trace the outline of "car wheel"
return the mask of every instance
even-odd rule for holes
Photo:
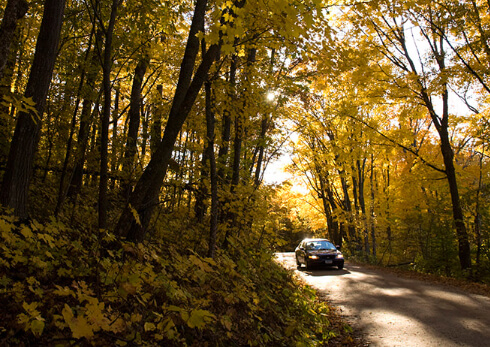
[[[344,266],[344,264],[340,264],[342,265],[338,265],[338,270],[342,270]]]
[[[296,263],[298,268],[302,267],[301,266],[301,264],[297,257],[296,258]]]
[[[309,260],[305,260],[305,264],[306,270],[312,269],[311,268],[311,266],[308,261]]]

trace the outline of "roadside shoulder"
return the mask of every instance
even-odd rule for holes
[[[466,280],[441,276],[438,275],[421,273],[409,270],[397,268],[380,266],[349,260],[349,264],[361,266],[370,269],[393,274],[399,277],[421,280],[426,282],[455,288],[468,293],[482,295],[490,298],[490,285],[473,282]]]

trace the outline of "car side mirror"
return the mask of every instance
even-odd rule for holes
[[[341,250],[341,246],[339,245],[334,246],[336,247],[336,249],[340,251]]]

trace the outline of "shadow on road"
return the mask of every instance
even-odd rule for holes
[[[347,263],[347,269],[327,268],[307,269],[303,266],[297,270],[304,278],[306,282],[327,295],[333,304],[340,307],[354,322],[356,326],[367,333],[372,346],[435,347],[443,346],[490,347],[490,298],[484,296],[470,294],[456,288],[408,278]],[[294,253],[277,253],[278,260],[288,269],[296,269]]]
[[[336,268],[315,268],[306,270],[306,268],[302,267],[297,269],[298,270],[310,276],[316,277],[333,276],[341,276],[350,274],[350,272],[349,271],[345,269],[339,270]]]
[[[456,288],[438,285],[363,268],[362,266],[350,266],[353,275],[343,279],[341,295],[337,295],[338,303],[349,306],[355,315],[366,318],[363,325],[368,328],[379,318],[383,327],[388,328],[398,329],[401,334],[408,336],[414,332],[408,326],[416,327],[421,335],[427,334],[427,339],[423,343],[429,346],[435,345],[434,340],[442,346],[490,346],[490,302],[487,298],[462,292]],[[406,346],[416,345],[412,341],[407,339]]]

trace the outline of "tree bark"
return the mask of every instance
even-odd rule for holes
[[[458,242],[458,251],[461,267],[463,270],[471,267],[471,254],[467,232],[464,220],[463,212],[460,201],[455,168],[453,159],[454,155],[449,139],[447,128],[443,128],[440,133],[441,137],[441,150],[443,155],[452,203],[453,217],[455,223]]]
[[[163,85],[157,85],[157,92],[154,98],[154,102],[151,109],[152,113],[151,115],[152,121],[150,143],[150,150],[152,155],[155,153],[159,143],[161,142],[162,122],[162,99]]]
[[[99,111],[99,101],[101,92],[100,92],[92,111],[92,106],[93,102],[90,97],[86,97],[83,102],[78,135],[77,140],[77,149],[75,157],[75,162],[67,194],[68,198],[74,199],[80,193],[83,181],[83,169],[85,165],[85,161],[87,149],[89,142],[90,129],[93,121],[96,117]],[[89,80],[86,84],[90,85]]]
[[[230,90],[228,93],[228,107],[224,110],[223,115],[222,125],[221,140],[221,145],[218,152],[218,165],[219,163],[218,175],[220,182],[223,183],[227,180],[227,176],[226,169],[227,165],[229,148],[231,137],[231,117],[230,113],[235,97],[236,77],[238,58],[235,54],[234,56],[233,54],[230,66],[229,75],[229,80],[228,82]]]
[[[370,184],[371,201],[370,212],[370,223],[371,231],[372,249],[372,253],[375,258],[377,254],[376,236],[375,233],[375,211],[374,200],[375,196],[374,187],[374,156],[375,155],[371,154],[371,163]]]
[[[147,67],[147,58],[143,58],[138,63],[135,69],[134,77],[132,87],[130,103],[130,107],[128,115],[129,119],[129,125],[126,145],[122,169],[123,173],[123,178],[122,191],[124,200],[127,201],[132,189],[131,180],[134,173],[137,148],[137,141],[140,124],[141,94],[142,83]]]
[[[0,25],[0,79],[2,78],[4,69],[6,65],[9,56],[10,48],[15,36],[15,32],[17,27],[17,22],[24,17],[27,12],[28,8],[28,3],[24,0],[8,0],[4,13],[4,16]]]
[[[37,149],[41,127],[43,114],[57,54],[64,12],[65,0],[45,0],[43,17],[36,45],[36,49],[24,97],[34,100],[36,112],[27,113],[23,112],[19,113],[14,135],[11,144],[7,166],[2,185],[0,200],[3,205],[14,209],[14,214],[23,219],[28,218],[28,194],[35,153]]]
[[[210,82],[205,83],[206,97],[206,113],[207,135],[207,157],[210,162],[211,195],[210,227],[208,257],[213,258],[215,256],[217,232],[218,228],[218,181],[214,149],[215,127],[215,121],[212,96],[212,91]]]
[[[207,77],[207,73],[217,57],[219,52],[219,45],[215,44],[210,47],[204,56],[192,79],[196,58],[199,50],[199,40],[196,35],[203,24],[206,10],[207,0],[197,0],[193,18],[182,63],[178,82],[172,106],[162,140],[148,165],[136,185],[127,205],[122,214],[115,229],[116,234],[133,241],[138,241],[142,240],[150,221],[153,210],[158,201],[158,196],[165,177],[176,139],[194,103],[203,84]],[[137,213],[139,221],[134,217]]]
[[[441,87],[442,91],[441,95],[443,108],[442,117],[439,117],[435,110],[434,105],[421,77],[419,75],[415,65],[408,51],[403,34],[397,39],[400,41],[405,56],[410,64],[411,72],[418,76],[419,92],[419,96],[426,107],[440,137],[440,145],[442,154],[451,197],[453,214],[458,242],[458,252],[460,261],[460,265],[463,270],[467,269],[471,267],[471,254],[467,231],[464,221],[464,217],[460,201],[455,168],[454,165],[454,153],[449,138],[448,127],[449,129],[449,114],[448,89],[447,82],[443,82]],[[435,31],[435,26],[433,26],[429,34],[439,38],[439,41],[430,42],[432,51],[439,68],[439,72],[446,72],[445,62],[446,56],[444,49],[444,39]]]
[[[363,223],[364,249],[366,259],[370,253],[369,240],[369,233],[367,219],[365,203],[364,189],[365,175],[365,167],[366,159],[363,158],[361,166],[361,160],[357,160],[356,165],[357,163],[358,179],[358,193],[359,205],[361,210],[362,216],[361,216]]]
[[[264,114],[261,123],[261,130],[259,138],[259,142],[258,146],[259,148],[259,152],[257,161],[254,181],[255,187],[259,187],[259,186],[261,182],[261,170],[263,161],[266,142],[266,135],[269,125],[269,114]]]
[[[59,187],[57,204],[55,208],[54,215],[57,216],[61,208],[66,196],[68,190],[65,186],[65,178],[68,170],[68,166],[71,156],[73,139],[75,131],[77,120],[77,116],[80,104],[83,86],[84,86],[86,73],[85,63],[88,61],[92,47],[92,41],[95,31],[95,26],[93,26],[90,36],[87,49],[83,63],[81,66],[82,70],[79,83],[75,105],[71,122],[70,131],[61,175],[60,180]]]
[[[103,71],[103,83],[104,99],[103,110],[101,120],[100,147],[100,170],[99,193],[98,209],[99,215],[99,228],[106,229],[107,225],[107,210],[108,164],[108,147],[109,127],[111,108],[111,85],[110,76],[112,64],[112,44],[114,28],[119,4],[120,4],[121,0],[113,0],[109,22],[109,24],[105,32],[105,44],[102,69]]]

